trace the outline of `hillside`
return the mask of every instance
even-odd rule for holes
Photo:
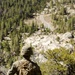
[[[33,48],[33,53],[34,53],[32,57],[31,56],[31,60],[37,63],[40,67],[42,74],[43,75],[75,75],[75,0],[5,0],[0,0],[0,71],[2,71],[5,73],[6,73],[8,69],[9,69],[14,61],[21,59],[20,55],[20,51],[27,45],[31,45]]]
[[[13,60],[14,59],[10,60],[12,56],[9,55],[10,54],[12,55],[14,51],[18,53],[15,54],[15,56],[18,56],[19,54],[22,43],[22,34],[25,33],[29,33],[28,37],[29,36],[33,33],[38,30],[37,25],[36,26],[33,22],[31,25],[31,26],[24,23],[24,20],[27,19],[32,18],[34,17],[33,13],[35,12],[39,12],[43,10],[46,5],[45,3],[44,5],[45,1],[45,0],[44,1],[40,0],[41,1],[37,0],[32,1],[34,0],[20,0],[22,1],[16,0],[10,0],[12,1],[8,0],[4,1],[6,0],[0,0],[0,40],[1,48],[0,53],[4,54],[0,56],[1,61],[4,65],[7,61],[10,62],[8,61],[12,62]],[[8,59],[5,61],[5,57],[7,57],[7,58],[9,57],[9,60]],[[7,56],[4,57],[5,54],[6,53],[8,54],[7,55]],[[3,52],[5,51],[5,53],[3,53]],[[35,5],[36,3],[36,7]],[[2,56],[3,58],[1,58]],[[41,6],[42,5],[44,6]]]

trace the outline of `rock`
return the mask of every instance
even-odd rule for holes
[[[41,31],[39,35],[38,32],[33,34],[33,36],[31,36],[24,40],[25,46],[28,43],[32,45],[32,47],[34,47],[34,50],[36,52],[36,55],[34,56],[36,60],[37,61],[38,60],[38,62],[45,62],[45,60],[46,59],[43,54],[40,53],[43,52],[46,53],[46,51],[48,51],[48,50],[53,50],[57,48],[59,49],[60,47],[63,47],[70,50],[73,50],[74,48],[73,45],[70,43],[70,40],[71,40],[70,38],[73,38],[72,33],[71,32],[67,32],[63,34],[63,33],[62,34],[59,34],[57,33],[57,34],[52,34],[51,32],[50,34],[46,35],[42,33],[41,35]],[[61,39],[57,40],[58,37]],[[44,60],[42,60],[43,58]],[[42,61],[41,60],[42,60]]]
[[[19,60],[15,62],[14,62],[11,68],[7,73],[7,75],[16,75],[14,74],[19,75],[37,75],[35,74],[40,75],[41,75],[41,72],[39,66],[35,63],[31,61],[24,59],[20,60]]]
[[[4,37],[4,39],[10,41],[11,40],[10,37]]]
[[[63,36],[64,40],[66,38],[71,38],[72,36],[71,32],[66,32]]]
[[[0,75],[6,75],[8,69],[3,66],[0,66]]]
[[[44,56],[44,55],[37,53],[35,53],[33,57],[32,56],[31,60],[38,63],[43,63],[47,61],[47,60]]]

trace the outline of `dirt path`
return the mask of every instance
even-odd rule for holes
[[[36,21],[39,26],[41,23],[44,24],[44,27],[50,29],[52,31],[54,31],[54,27],[50,21],[51,20],[46,19],[45,16],[48,16],[48,18],[50,14],[45,15],[39,14],[39,15],[32,19],[26,20],[23,22],[27,24],[32,24],[32,22],[35,22],[36,24]]]
[[[40,15],[39,17],[40,21],[44,24],[44,27],[50,29],[52,31],[54,31],[54,27],[49,23],[46,21],[45,22],[44,15]]]

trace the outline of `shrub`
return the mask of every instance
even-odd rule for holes
[[[47,51],[46,56],[48,60],[48,61],[42,64],[41,63],[41,67],[42,75],[74,75],[75,73],[75,58],[74,60],[75,56],[75,52],[71,54],[70,54],[69,50],[64,49],[66,48],[61,48],[59,49],[49,50]]]

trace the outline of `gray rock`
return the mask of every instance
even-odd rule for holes
[[[8,70],[8,69],[3,66],[0,66],[0,75],[6,75],[6,74]]]

